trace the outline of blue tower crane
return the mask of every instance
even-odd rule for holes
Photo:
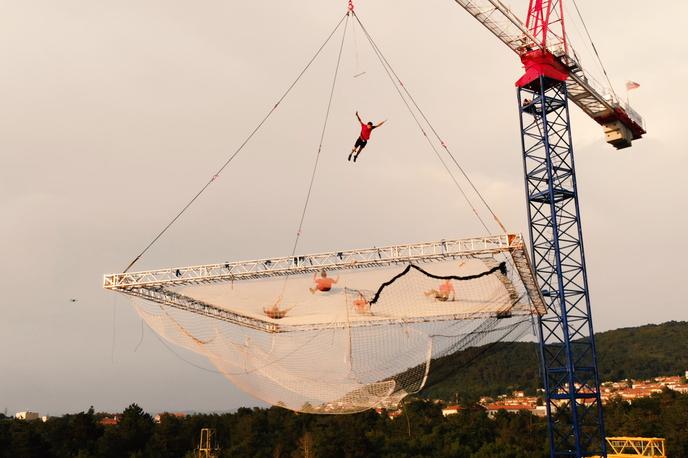
[[[628,147],[645,133],[642,118],[625,103],[594,88],[566,40],[562,0],[530,0],[526,22],[520,20],[500,0],[455,0],[520,57],[526,72],[516,83],[521,132],[522,148],[532,261],[548,312],[538,320],[540,355],[547,410],[550,453],[552,457],[607,456],[603,414],[584,250],[569,112],[569,100],[604,127],[607,142],[619,149]]]

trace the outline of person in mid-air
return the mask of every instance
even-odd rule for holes
[[[454,301],[455,299],[455,291],[451,280],[447,279],[439,285],[438,289],[432,289],[423,293],[427,296],[432,297],[436,300],[443,302],[445,302],[449,300]]]
[[[356,162],[358,156],[364,147],[366,146],[371,134],[372,130],[382,125],[387,121],[383,121],[376,125],[371,122],[364,123],[359,115],[357,110],[355,114],[361,126],[361,131],[359,136],[355,143],[354,147],[348,157],[348,160],[351,161],[353,155],[353,161]]]
[[[314,272],[313,279],[316,285],[308,290],[313,294],[317,291],[324,292],[331,291],[332,285],[337,283],[339,279],[339,275],[335,279],[328,277],[326,271],[322,270],[320,274],[320,278],[317,278],[317,276]]]

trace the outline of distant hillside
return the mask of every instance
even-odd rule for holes
[[[421,395],[426,397],[452,400],[456,395],[465,399],[474,399],[481,395],[494,395],[517,390],[533,391],[542,385],[539,371],[538,348],[537,343],[499,343],[492,346],[474,348],[432,361],[428,382]],[[677,322],[673,321],[661,324],[619,329],[596,334],[599,368],[602,381],[630,378],[641,379],[664,375],[679,375],[688,370],[688,322]]]

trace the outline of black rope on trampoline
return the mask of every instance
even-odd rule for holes
[[[168,230],[220,175],[220,174],[243,149],[271,116],[280,104],[288,95],[315,60],[339,28],[344,20],[348,18],[348,11],[339,21],[335,27],[295,79],[255,128],[251,132],[240,145],[229,157],[219,169],[214,173],[210,179],[176,215],[153,239],[130,263],[124,270],[125,274]]]
[[[382,284],[375,293],[369,304],[371,305],[377,302],[383,290],[395,282],[400,278],[408,274],[412,268],[431,278],[441,280],[450,280],[463,281],[476,279],[485,276],[490,275],[498,271],[503,275],[506,275],[507,270],[505,262],[501,262],[499,265],[481,273],[465,276],[456,276],[452,275],[448,276],[442,276],[429,273],[420,267],[414,264],[408,264],[406,268],[401,272]]]
[[[355,18],[382,64],[386,72],[410,113],[424,136],[458,188],[480,222],[489,234],[491,233],[487,226],[468,197],[463,188],[458,182],[440,155],[435,146],[430,139],[401,91],[403,91],[418,112],[441,145],[468,183],[503,232],[507,232],[506,228],[460,164],[441,137],[401,80],[387,59],[381,51],[361,21],[357,14],[353,12]]]

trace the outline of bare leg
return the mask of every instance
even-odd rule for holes
[[[432,289],[431,290],[424,292],[425,296],[429,296],[428,297],[432,296],[433,298],[437,298],[439,294],[440,294],[438,290]]]

